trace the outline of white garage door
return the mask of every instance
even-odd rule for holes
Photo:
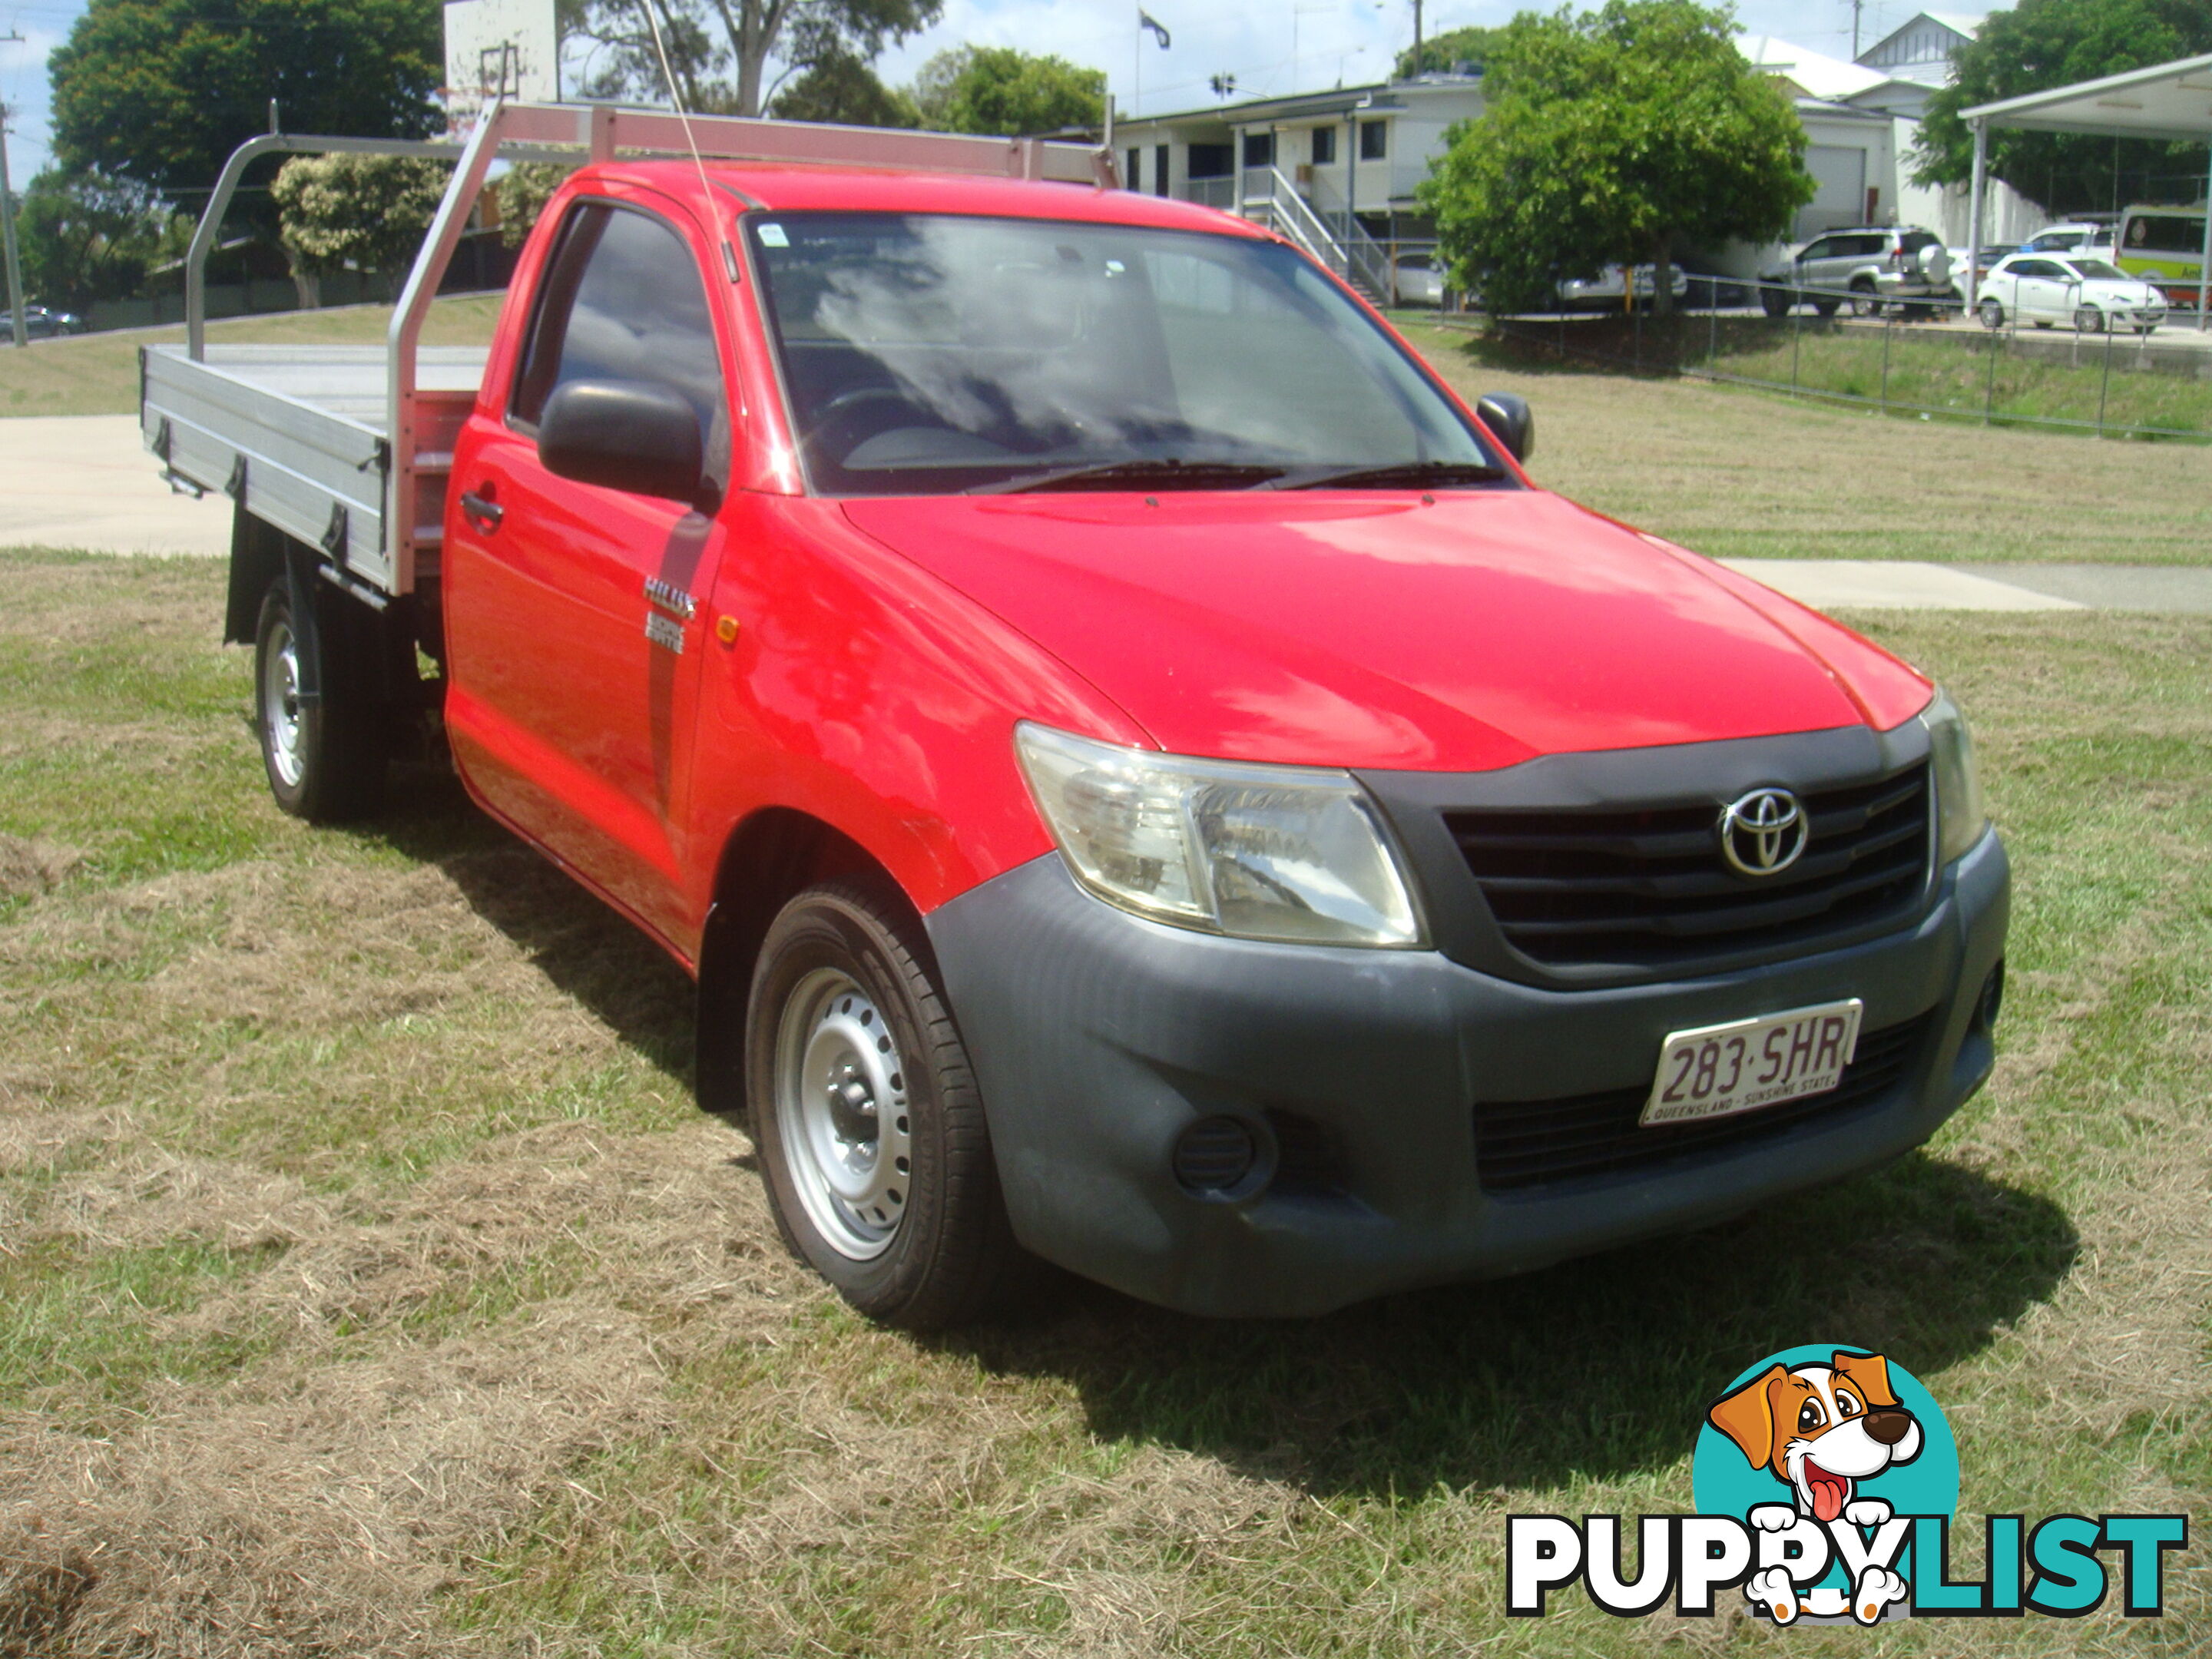
[[[1834,227],[1860,223],[1864,213],[1867,155],[1863,149],[1855,147],[1812,145],[1806,151],[1805,166],[1819,186],[1813,201],[1799,211],[1796,237],[1801,240]]]

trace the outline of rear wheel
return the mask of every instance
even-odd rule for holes
[[[842,881],[815,887],[793,899],[768,930],[754,980],[747,1020],[747,1094],[772,1207],[785,1242],[866,1316],[910,1329],[939,1328],[986,1318],[1014,1304],[1041,1275],[1042,1267],[1015,1242],[1006,1212],[978,1089],[917,923],[903,902],[874,883]]]
[[[2105,327],[2105,316],[2096,307],[2085,305],[2078,307],[2074,314],[2074,323],[2077,331],[2086,333],[2102,332]]]
[[[257,628],[255,717],[268,781],[276,803],[286,812],[313,823],[337,822],[370,813],[380,801],[389,756],[381,711],[332,671],[332,660],[318,648],[321,631],[298,615],[289,581],[281,577],[267,590]]]
[[[1854,315],[1861,317],[1878,317],[1883,307],[1872,282],[1863,277],[1852,282],[1850,302]]]
[[[1999,301],[1992,297],[1983,299],[1978,308],[1979,318],[1984,327],[1993,331],[2003,328],[2006,319],[2004,308]]]

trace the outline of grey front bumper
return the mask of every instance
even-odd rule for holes
[[[1420,1285],[1517,1272],[1650,1235],[1695,1228],[1772,1198],[1878,1165],[1921,1143],[1987,1079],[1994,1049],[1976,1005],[2002,949],[2008,915],[2008,865],[1993,833],[1942,874],[1931,908],[1912,927],[1848,948],[1733,973],[1611,989],[1544,989],[1475,971],[1441,955],[1241,942],[1154,924],[1108,906],[1076,886],[1057,854],[1039,858],[963,895],[929,917],[929,933],[981,1087],[1012,1223],[1024,1245],[1048,1259],[1141,1298],[1194,1313],[1298,1316]],[[1851,1109],[1656,1165],[1529,1189],[1486,1194],[1477,1175],[1474,1103],[1543,1100],[1650,1085],[1666,1033],[1854,996],[1863,998],[1869,1032],[1927,1016],[1926,1027],[1897,1083]],[[1316,1127],[1329,1145],[1333,1179],[1318,1186],[1279,1180],[1242,1203],[1192,1196],[1171,1174],[1172,1146],[1190,1123],[1214,1114]]]

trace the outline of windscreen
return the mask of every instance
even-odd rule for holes
[[[1510,477],[1425,374],[1322,273],[1285,246],[1254,238],[1120,226],[943,216],[809,213],[752,219],[750,230],[810,483],[825,493],[875,495],[1024,489],[1207,489],[1498,485]]]

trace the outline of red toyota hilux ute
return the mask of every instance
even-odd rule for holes
[[[1345,284],[1277,235],[1194,204],[1062,184],[790,166],[639,161],[586,167],[550,203],[523,252],[474,403],[453,440],[433,651],[453,760],[480,805],[636,923],[697,978],[700,1102],[750,1130],[787,1241],[866,1314],[917,1328],[982,1316],[1054,1263],[1162,1304],[1215,1315],[1305,1315],[1406,1286],[1516,1271],[1715,1219],[1887,1161],[1925,1140],[1990,1073],[2009,885],[1959,713],[1926,678],[1853,633],[1728,569],[1539,489],[1522,471],[1532,425],[1517,398],[1465,404]],[[351,717],[331,696],[303,719],[279,583],[261,626],[264,747],[280,801],[328,815]]]

